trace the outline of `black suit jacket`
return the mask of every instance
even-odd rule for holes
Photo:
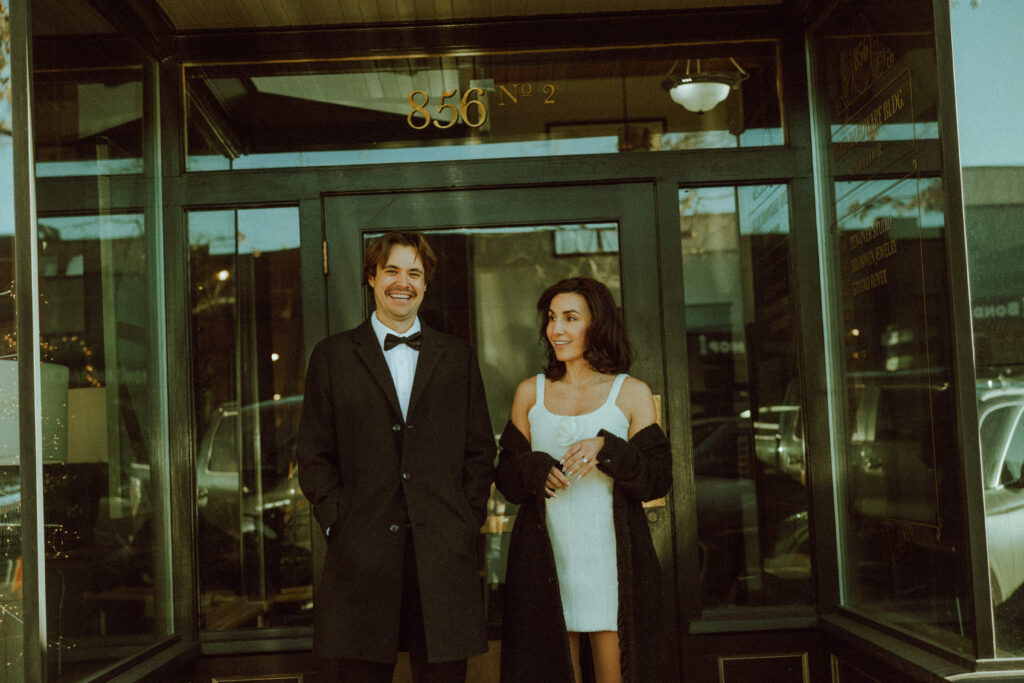
[[[493,476],[496,448],[477,360],[467,342],[424,326],[407,419],[402,419],[396,391],[379,343],[368,319],[360,327],[325,339],[316,346],[309,361],[298,446],[299,480],[322,530],[331,529],[315,610],[314,652],[320,656],[394,662],[398,646],[405,533],[411,533],[415,545],[428,656],[431,661],[460,660],[487,650],[477,546]]]

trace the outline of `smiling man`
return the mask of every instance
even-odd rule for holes
[[[477,359],[467,342],[424,326],[417,315],[437,260],[420,233],[391,232],[372,242],[364,258],[364,280],[374,293],[375,311],[361,326],[319,342],[310,357],[298,446],[299,480],[327,540],[327,550],[315,605],[314,653],[326,659],[341,681],[391,682],[398,650],[409,650],[415,682],[465,682],[467,658],[487,650],[476,547],[494,472],[495,446]]]

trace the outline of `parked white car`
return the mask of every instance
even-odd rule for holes
[[[995,381],[979,383],[978,402],[985,494],[986,528],[993,604],[1002,603],[1024,584],[1024,472],[1024,382]]]

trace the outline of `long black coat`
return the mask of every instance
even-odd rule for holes
[[[394,662],[398,652],[405,534],[412,533],[415,549],[429,661],[462,660],[487,650],[477,544],[494,471],[495,444],[476,356],[465,341],[422,325],[422,339],[406,421],[402,417],[396,391],[380,345],[368,320],[358,327],[319,342],[310,357],[298,444],[299,480],[322,530],[331,529],[315,610],[314,651],[318,656]]]
[[[552,547],[547,530],[544,485],[550,468],[559,463],[547,453],[532,451],[524,435],[510,422],[501,437],[497,487],[511,502],[520,504],[510,542],[503,619],[501,678],[502,683],[572,683],[574,678]],[[623,679],[630,683],[648,683],[665,680],[667,644],[659,566],[641,501],[665,496],[671,484],[671,450],[667,439],[658,425],[652,425],[636,433],[628,442],[602,429],[599,434],[605,437],[605,444],[598,456],[598,467],[613,479],[613,515],[616,540],[619,606],[618,627]]]

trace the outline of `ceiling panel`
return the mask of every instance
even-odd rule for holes
[[[115,33],[112,26],[84,0],[35,0],[32,4],[32,26],[34,35],[104,34]]]
[[[157,0],[176,31],[185,31],[355,25],[363,24],[476,20],[567,14],[597,14],[610,12],[680,10],[779,5],[783,0],[498,0],[306,0],[299,2],[291,0]]]

